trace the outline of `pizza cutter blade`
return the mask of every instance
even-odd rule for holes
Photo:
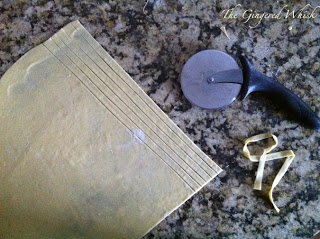
[[[180,76],[182,90],[186,98],[193,104],[206,109],[215,109],[227,106],[235,100],[240,91],[243,82],[242,71],[235,60],[229,55],[221,51],[215,50],[204,50],[194,55],[188,60],[184,66]],[[233,70],[233,74],[229,74],[231,69]]]
[[[295,94],[273,79],[257,71],[247,58],[242,55],[240,58],[243,69],[241,69],[235,60],[228,54],[218,50],[204,50],[193,55],[185,64],[180,75],[180,79],[182,90],[186,98],[193,104],[205,109],[216,109],[225,107],[232,103],[237,97],[242,100],[254,91],[263,91],[272,95],[274,99],[285,104],[286,108],[295,119],[308,127],[320,131],[320,119],[315,112]]]

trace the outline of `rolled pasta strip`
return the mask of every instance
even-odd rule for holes
[[[279,171],[276,176],[272,184],[271,188],[269,192],[269,198],[275,209],[279,214],[279,209],[275,204],[273,200],[273,195],[272,197],[273,190],[277,185],[280,181],[288,169],[295,156],[295,155],[292,150],[285,150],[287,151],[283,151],[269,155],[272,157],[273,155],[274,159],[282,158],[286,157],[286,159],[284,163]]]
[[[287,150],[279,152],[267,154],[277,146],[278,142],[277,137],[269,132],[264,134],[260,134],[249,138],[245,140],[245,144],[243,148],[243,153],[246,158],[253,162],[259,162],[259,164],[254,185],[254,189],[261,190],[261,187],[265,162],[268,161],[283,158],[287,158],[277,174],[272,184],[271,188],[269,192],[269,198],[276,211],[279,213],[279,208],[275,205],[272,194],[274,189],[278,184],[288,169],[295,156],[292,150]],[[275,143],[262,151],[264,152],[260,155],[251,155],[247,145],[252,142],[257,142],[264,139],[270,138],[272,137]]]
[[[268,153],[277,146],[278,142],[277,137],[274,135],[270,133],[264,133],[266,134],[261,134],[254,136],[251,137],[246,140],[245,143],[243,150],[244,155],[251,161],[252,161],[250,153],[248,149],[247,145],[252,142],[256,142],[260,141],[264,139],[270,138],[272,137],[274,141],[274,144],[263,150],[263,151],[262,155],[255,155],[251,156],[256,160],[254,161],[259,162],[259,164],[254,185],[254,189],[257,190],[261,190],[262,179],[263,177],[263,172],[266,159],[266,154]]]

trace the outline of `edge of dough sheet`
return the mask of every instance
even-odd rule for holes
[[[169,118],[160,108],[140,87],[124,70],[101,46],[100,50],[114,61],[112,63],[122,75],[127,78],[126,80],[132,81],[131,86],[137,95],[140,95],[142,100],[149,104],[152,109],[159,118],[157,119],[164,123],[168,123],[168,131],[173,130],[180,138],[181,142],[176,143],[176,147],[184,147],[189,151],[197,155],[192,159],[199,165],[207,163],[208,165],[213,171],[209,178],[197,188],[192,190],[192,193],[182,201],[178,202],[176,206],[170,210],[164,215],[151,227],[146,230],[141,236],[144,236],[170,214],[182,205],[195,194],[220,173],[222,172],[222,169],[216,164]],[[29,51],[9,68],[0,79],[0,121],[4,115],[1,111],[2,107],[6,102],[6,98],[10,97],[10,86],[23,83],[24,75],[28,74],[28,70],[33,66],[44,61],[52,56],[49,51],[44,50],[44,45],[40,44]],[[0,152],[0,173],[4,173],[0,176],[0,180],[5,180],[6,174],[9,172],[4,172],[1,170],[8,168],[10,172],[15,170],[15,166],[19,163],[17,157],[13,158],[15,148],[19,152],[19,156],[23,154],[26,149],[24,144],[20,146],[17,142],[8,152]],[[16,135],[11,135],[11,138],[6,141],[6,139],[0,140],[0,146],[1,142],[5,145],[19,135],[18,132],[15,132]],[[65,26],[71,25],[85,29],[80,23],[79,21],[74,21]],[[0,128],[0,134],[6,135],[5,128]],[[3,155],[8,155],[12,157],[12,160],[5,159]],[[25,142],[31,139],[25,134]],[[35,134],[30,133],[30,137],[35,137]],[[20,68],[25,68],[25,71],[19,71]],[[22,129],[25,125],[16,126]],[[36,129],[42,126],[34,126],[35,130]],[[175,139],[171,139],[169,136],[167,137],[175,142]],[[50,113],[55,109],[51,109]],[[39,59],[36,61],[33,59]],[[161,148],[158,144],[157,146]]]

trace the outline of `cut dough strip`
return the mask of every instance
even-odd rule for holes
[[[266,133],[264,134],[260,134],[249,138],[245,140],[245,144],[243,148],[243,153],[246,158],[253,162],[260,162],[257,171],[256,178],[254,184],[254,189],[261,190],[261,187],[265,162],[268,161],[283,158],[287,158],[275,178],[272,184],[271,188],[269,192],[269,198],[275,209],[279,214],[279,208],[275,205],[272,194],[274,189],[278,184],[288,169],[295,156],[292,150],[287,150],[279,152],[268,154],[270,152],[277,146],[278,140],[276,136],[270,133]],[[251,155],[248,148],[248,144],[253,142],[257,142],[269,138],[273,138],[274,144],[263,150],[263,153],[260,155]]]

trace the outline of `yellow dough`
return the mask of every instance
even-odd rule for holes
[[[292,150],[287,150],[279,152],[267,154],[271,151],[277,146],[278,142],[277,137],[269,132],[264,134],[260,134],[249,138],[245,140],[245,144],[243,149],[243,153],[245,157],[247,157],[250,161],[255,162],[259,162],[259,164],[254,185],[254,189],[261,190],[262,179],[265,162],[268,161],[277,159],[286,158],[286,160],[277,174],[273,182],[269,192],[269,198],[276,211],[279,213],[279,209],[274,202],[272,194],[273,190],[277,185],[288,169],[295,156]],[[260,155],[251,155],[247,147],[249,143],[255,142],[272,137],[275,143],[262,151],[264,152]]]
[[[0,81],[0,238],[140,238],[217,175],[222,170],[196,146],[158,107],[114,60],[92,37],[78,21],[69,24],[47,41],[31,50],[9,69]]]

